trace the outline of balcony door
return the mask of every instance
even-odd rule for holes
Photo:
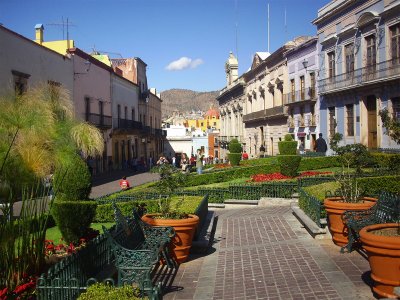
[[[373,95],[367,97],[367,101],[366,106],[367,110],[368,122],[367,120],[368,128],[368,148],[371,149],[376,149],[377,147],[377,112],[376,97]]]

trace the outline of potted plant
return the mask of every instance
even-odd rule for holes
[[[381,297],[398,299],[394,291],[394,287],[400,286],[400,202],[397,198],[397,223],[376,224],[364,227],[360,232],[360,239],[367,254],[371,269],[371,276],[374,281],[373,291]],[[386,134],[399,144],[400,142],[400,122],[389,114],[388,110],[384,109],[380,113],[383,125],[386,130]]]
[[[371,270],[371,276],[374,281],[373,291],[381,297],[398,299],[394,292],[394,287],[400,286],[400,218],[398,218],[399,222],[395,223],[377,224],[364,227],[360,232],[360,239],[365,250],[366,250]],[[400,204],[397,210],[400,211]]]
[[[185,199],[183,197],[173,208],[171,204],[171,196],[175,191],[184,181],[185,175],[178,171],[167,163],[159,167],[160,179],[157,183],[156,186],[160,194],[159,203],[159,213],[149,214],[143,215],[142,220],[148,224],[155,226],[172,226],[176,233],[171,246],[176,259],[180,263],[184,262],[187,260],[196,228],[199,222],[199,217],[193,214],[181,213],[178,209]]]
[[[328,223],[328,227],[331,234],[333,242],[337,245],[342,247],[348,244],[348,229],[342,218],[345,211],[350,210],[365,210],[371,208],[376,203],[377,199],[375,198],[363,196],[362,192],[358,187],[356,175],[350,173],[350,166],[359,161],[354,152],[341,149],[339,149],[341,161],[342,161],[342,172],[334,176],[339,185],[339,189],[334,193],[338,196],[331,197],[333,196],[326,197],[323,203],[327,213]],[[367,151],[366,148],[363,150]]]

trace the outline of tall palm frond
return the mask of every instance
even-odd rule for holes
[[[101,132],[95,127],[85,122],[75,125],[71,130],[71,135],[78,148],[82,151],[84,157],[101,155],[104,149],[104,141]]]

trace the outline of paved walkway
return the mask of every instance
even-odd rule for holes
[[[339,254],[339,247],[335,246],[330,239],[314,240],[291,213],[289,201],[258,207],[250,207],[228,208],[217,210],[218,220],[215,237],[215,242],[211,253],[204,256],[191,256],[191,260],[181,265],[170,290],[165,296],[167,300],[176,299],[311,299],[374,299],[369,285],[371,281],[368,261],[356,252],[344,254]]]
[[[133,186],[137,186],[145,183],[154,181],[158,180],[159,176],[157,173],[144,172],[140,173],[129,170],[115,170],[107,173],[101,174],[93,178],[92,183],[92,190],[89,198],[94,198],[102,196],[111,193],[115,192],[120,191],[119,182],[123,176],[126,176],[132,187]]]

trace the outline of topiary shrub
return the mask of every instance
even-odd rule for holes
[[[229,160],[232,166],[239,165],[241,159],[242,147],[240,143],[239,143],[237,139],[232,139],[228,147],[230,153],[228,155]]]
[[[87,288],[86,292],[81,294],[77,300],[90,300],[94,299],[99,300],[116,300],[114,299],[123,300],[149,299],[146,297],[140,297],[140,291],[136,288],[134,288],[130,285],[124,285],[120,287],[115,287],[107,284],[101,283],[95,283]]]
[[[53,184],[54,191],[56,192],[57,198],[58,200],[73,201],[77,200],[88,199],[91,191],[91,176],[88,168],[86,163],[78,156],[76,156],[72,163],[66,167],[57,169],[54,175]]]
[[[86,234],[95,216],[96,212],[97,203],[94,201],[54,201],[51,213],[65,241],[69,243],[78,241],[82,237]]]
[[[293,140],[293,138],[291,134],[286,134],[283,141],[278,142],[278,146],[279,152],[281,155],[296,155],[297,153],[297,142]]]
[[[281,174],[285,175],[286,176],[295,177],[297,174],[299,167],[301,159],[301,156],[295,155],[279,155],[278,157],[278,161],[280,169]]]

